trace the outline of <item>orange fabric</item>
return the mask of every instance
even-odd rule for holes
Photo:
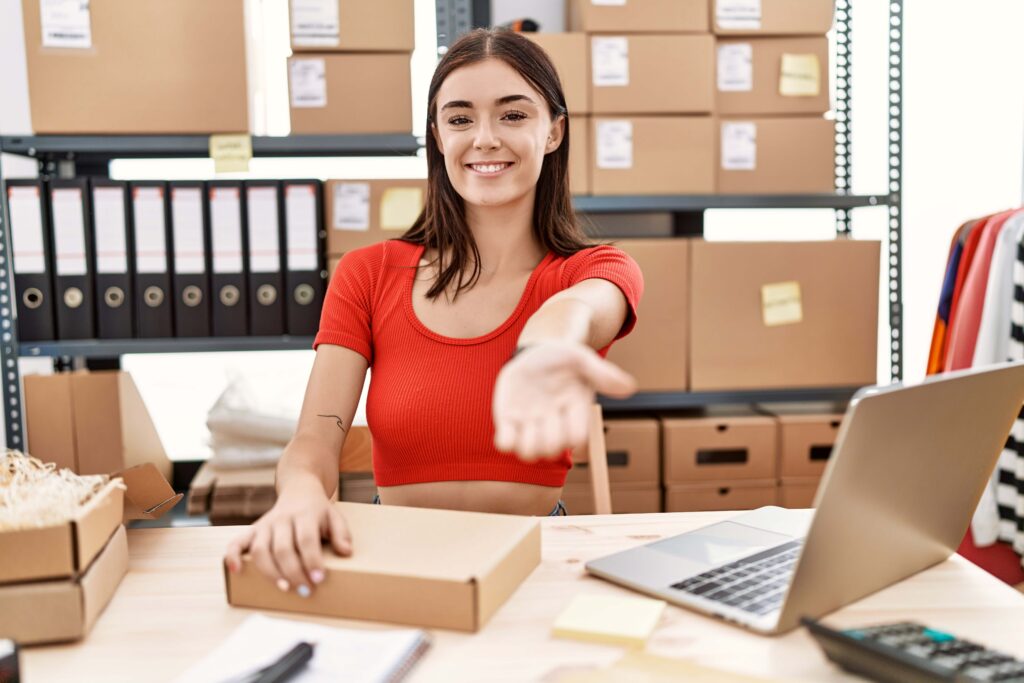
[[[955,309],[955,320],[951,317],[945,370],[957,370],[971,367],[980,324],[991,261],[999,232],[1005,222],[1016,210],[1011,210],[1000,213],[988,219],[984,226],[975,229],[980,235],[975,253],[963,282],[958,305]]]
[[[636,323],[636,309],[643,291],[643,279],[638,265],[621,250],[608,246],[592,247],[565,258],[548,253],[530,276],[517,308],[502,325],[485,335],[468,339],[445,337],[426,328],[415,315],[412,304],[412,283],[424,248],[399,240],[391,240],[345,253],[329,286],[314,347],[324,344],[343,345],[361,354],[370,362],[372,371],[366,407],[368,424],[373,437],[373,465],[377,485],[387,486],[436,481],[467,480],[510,481],[562,487],[571,462],[568,450],[558,458],[532,463],[521,462],[514,454],[498,452],[493,445],[492,392],[498,372],[512,355],[520,333],[531,315],[552,295],[590,277],[604,279],[616,284],[628,300],[629,315],[617,338],[627,335]],[[598,353],[606,356],[610,344]]]
[[[949,355],[949,338],[952,328],[957,322],[960,298],[962,293],[963,285],[972,263],[982,234],[990,216],[978,219],[975,225],[970,231],[966,239],[957,276],[947,329],[945,344],[945,356],[943,360],[943,369],[948,371]]]
[[[926,370],[926,375],[933,375],[942,372],[944,368],[945,353],[948,339],[948,330],[951,313],[952,302],[949,310],[944,310],[944,302],[948,289],[949,270],[954,267],[953,261],[955,257],[957,272],[952,273],[954,285],[960,268],[962,264],[963,245],[972,228],[979,222],[975,220],[969,220],[959,226],[952,238],[947,258],[947,268],[944,274],[939,303],[939,310],[935,321]]]

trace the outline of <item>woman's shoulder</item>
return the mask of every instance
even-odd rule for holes
[[[609,269],[629,272],[636,268],[636,263],[625,251],[611,244],[597,244],[585,248],[565,257],[556,257],[553,264],[557,267],[559,275],[563,285],[570,285],[583,274],[592,271]]]
[[[386,266],[397,265],[408,265],[408,261],[415,256],[420,246],[400,239],[391,239],[347,251],[341,256],[340,264],[347,268],[357,268],[378,273]]]

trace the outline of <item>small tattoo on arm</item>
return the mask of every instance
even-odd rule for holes
[[[318,415],[318,417],[333,418],[336,422],[336,426],[344,432],[347,433],[347,430],[344,428],[342,419],[336,415]]]

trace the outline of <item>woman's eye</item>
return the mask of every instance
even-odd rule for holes
[[[504,118],[507,120],[516,121],[524,120],[528,117],[525,113],[518,111],[510,111],[505,114]]]
[[[468,124],[470,121],[467,117],[461,116],[455,116],[448,120],[449,125],[459,126]]]

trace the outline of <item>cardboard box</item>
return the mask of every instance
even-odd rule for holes
[[[697,418],[662,418],[664,481],[666,485],[693,484],[709,481],[770,479],[777,477],[777,427],[773,418],[765,416],[718,416]]]
[[[829,47],[827,37],[727,39],[720,39],[716,45],[716,77],[715,112],[720,115],[810,114],[824,114],[830,107],[829,66]]]
[[[686,391],[688,378],[689,264],[689,240],[680,238],[658,239],[621,240],[615,245],[631,256],[638,264],[644,276],[645,291],[637,312],[637,325],[630,334],[613,345],[606,358],[631,374],[636,379],[639,391]]]
[[[302,54],[288,58],[291,134],[412,134],[410,55],[405,53],[382,53],[378,54]]]
[[[614,484],[621,483],[658,485],[661,480],[660,451],[660,427],[658,421],[652,418],[642,418],[620,419],[609,418],[604,420],[605,443],[609,477],[609,481]],[[587,486],[589,491],[591,478],[588,462],[575,463],[567,475],[566,485],[578,484]]]
[[[712,0],[711,17],[712,31],[718,35],[824,35],[831,29],[834,15],[834,0],[759,0],[755,4],[742,0]]]
[[[136,519],[156,519],[162,516],[181,500],[182,494],[176,494],[151,463],[112,474],[112,479],[80,508],[70,521],[53,525],[0,532],[0,584],[79,576],[104,547],[114,531],[123,522]]]
[[[128,567],[128,553],[126,533],[123,526],[118,526],[84,573],[76,578],[52,581],[40,581],[0,586],[0,637],[11,638],[23,645],[69,641],[82,638],[89,632],[115,592]]]
[[[191,482],[188,501],[188,514],[208,514],[212,522],[221,519],[254,521],[271,509],[276,501],[276,468],[272,466],[229,469],[218,469],[207,462],[202,465]]]
[[[838,434],[843,414],[826,414],[824,415],[778,415],[780,443],[780,476],[784,478],[819,478],[825,470]]]
[[[655,513],[662,511],[662,493],[660,484],[642,483],[626,483],[616,482],[611,485],[611,500],[613,513],[622,514]],[[568,515],[587,515],[595,513],[593,493],[590,483],[567,483],[563,489],[562,498]]]
[[[243,557],[243,568],[237,575],[225,571],[228,601],[231,605],[465,631],[479,631],[540,562],[541,538],[539,521],[534,518],[432,509],[350,503],[337,503],[352,533],[354,554],[344,559],[326,551],[326,578],[307,599],[292,592],[284,593],[255,569],[249,556]]]
[[[27,375],[23,376],[24,406],[28,449],[33,456],[45,462],[56,464],[57,468],[77,472],[71,377],[70,373],[57,373],[53,375]]]
[[[117,370],[111,371],[84,371],[71,373],[76,456],[79,474],[103,474],[115,472],[145,463],[152,463],[166,481],[172,480],[171,464],[147,409],[130,374]]]
[[[736,480],[696,485],[681,485],[665,486],[665,512],[675,512],[738,510],[749,510],[776,504],[778,498],[776,482],[772,480]]]
[[[814,507],[815,497],[821,481],[821,477],[799,477],[791,478],[783,477],[780,482],[779,493],[779,506],[788,508],[804,509]]]
[[[570,139],[569,162],[569,178],[570,192],[574,195],[591,195],[590,168],[591,118],[587,116],[570,116],[569,123]]]
[[[715,123],[710,116],[643,116],[616,118],[595,116],[592,121],[591,144],[591,182],[593,195],[636,195],[709,194],[715,192],[715,171],[716,145]]]
[[[568,25],[574,30],[596,33],[603,32],[643,32],[666,33],[689,32],[706,33],[709,29],[709,9],[707,0],[635,0],[599,3],[588,0],[568,0]]]
[[[709,35],[640,35],[590,36],[590,104],[594,114],[694,114],[711,113],[714,103],[714,38]]]
[[[422,210],[425,201],[427,184],[425,179],[407,179],[403,180],[331,180],[327,182],[325,193],[326,209],[325,213],[328,255],[339,256],[348,251],[402,236],[411,226]]]
[[[834,122],[820,117],[789,117],[763,118],[742,117],[720,119],[717,183],[719,193],[761,194],[784,193],[834,193],[834,145]]]
[[[337,256],[332,256],[328,257],[328,267],[329,279],[333,276],[336,269],[341,259],[341,255]]]
[[[378,493],[373,474],[368,472],[364,473],[353,472],[341,474],[339,483],[340,495],[340,501],[368,504],[372,504],[375,497]]]
[[[342,51],[365,52],[410,52],[414,50],[414,0],[376,0],[371,3],[360,0],[338,0],[334,3],[317,0],[290,0],[290,24],[291,46],[293,52],[315,51],[319,52]]]
[[[249,130],[245,26],[242,0],[176,0],[173,4],[161,0],[79,3],[89,28],[76,40],[60,34],[61,26],[49,27],[47,45],[44,41],[39,1],[22,0],[32,126],[36,134],[155,134],[241,132]],[[51,46],[55,38],[58,45],[79,45],[75,47]]]
[[[372,437],[368,426],[352,425],[346,435],[339,461],[339,472],[373,473],[372,455]]]
[[[571,116],[590,113],[589,88],[589,43],[587,35],[583,33],[523,33],[523,35],[539,45],[547,54],[557,70],[566,100],[566,106]]]
[[[876,383],[880,242],[842,239],[817,242],[716,242],[694,241],[691,245],[690,387],[695,391],[763,389],[810,387],[855,387]]]

